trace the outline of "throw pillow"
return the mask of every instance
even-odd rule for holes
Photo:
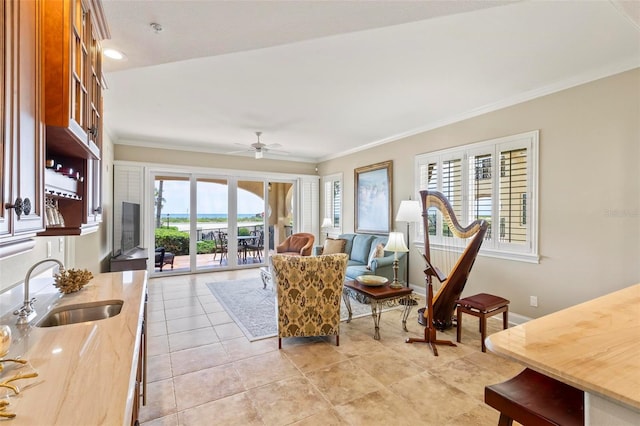
[[[324,243],[322,254],[325,255],[329,254],[333,254],[344,253],[344,249],[346,244],[346,239],[326,239]]]
[[[384,245],[381,243],[372,248],[369,257],[367,267],[370,271],[372,260],[375,258],[384,257]]]

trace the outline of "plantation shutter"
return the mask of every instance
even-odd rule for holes
[[[341,181],[337,180],[333,182],[333,192],[332,196],[333,204],[332,220],[333,228],[341,229],[342,223],[341,225],[342,200],[342,196]]]
[[[468,155],[469,175],[468,204],[469,215],[465,222],[470,223],[475,220],[480,219],[486,220],[490,225],[485,236],[485,240],[491,239],[492,233],[491,223],[493,202],[492,201],[494,186],[494,157],[491,151],[481,151]]]
[[[529,191],[529,182],[527,177],[528,155],[526,148],[500,151],[499,204],[499,242],[516,243],[522,244],[527,242],[527,233],[529,228],[527,195]]]
[[[137,203],[141,204],[141,217],[146,219],[144,208],[143,196],[144,192],[144,170],[143,166],[114,164],[113,169],[113,247],[115,252],[121,248],[122,220],[122,201]],[[145,245],[145,229],[141,229],[140,241]],[[147,223],[144,219],[142,223]]]
[[[316,241],[319,241],[318,232],[320,224],[319,217],[319,196],[320,192],[319,183],[319,177],[304,177],[298,179],[299,193],[300,194],[298,202],[299,210],[297,231],[314,234]]]

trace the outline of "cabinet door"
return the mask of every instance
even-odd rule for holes
[[[43,125],[41,117],[41,23],[41,1],[25,1],[15,2],[2,0],[3,43],[2,77],[3,89],[2,115],[3,119],[2,136],[2,196],[3,206],[0,218],[0,231],[5,237],[26,238],[43,229],[44,208],[43,187],[43,156],[44,144]],[[7,204],[14,205],[18,198],[22,199],[22,214],[18,215],[15,209],[7,208]]]
[[[12,22],[10,19],[10,12],[11,0],[0,0],[0,21],[2,24],[2,31],[0,31],[0,69],[2,77],[0,81],[0,123],[0,177],[2,181],[0,184],[0,238],[9,234],[9,221],[10,211],[5,209],[4,205],[11,202],[12,191],[10,186],[12,182],[11,176],[10,159],[11,152],[10,145],[11,130],[9,126],[10,120],[10,116],[9,112],[11,108],[9,104],[10,97],[6,94],[11,92],[11,74],[8,65],[10,61]]]
[[[19,30],[17,42],[19,49],[17,61],[19,69],[16,94],[18,98],[17,111],[17,118],[14,122],[18,129],[14,134],[14,141],[16,148],[12,165],[15,169],[15,180],[16,196],[22,198],[23,203],[30,199],[30,212],[24,211],[20,217],[16,216],[14,234],[18,235],[28,233],[32,234],[43,229],[44,207],[43,168],[44,138],[42,117],[41,76],[41,33],[40,29],[42,1],[21,1],[15,3],[18,10],[18,22]]]
[[[103,36],[98,30],[101,26],[93,21],[104,22],[100,7],[96,8],[99,3],[80,0],[57,0],[44,2],[45,19],[44,57],[46,74],[45,85],[45,120],[47,127],[47,149],[54,153],[97,160],[100,156],[102,109],[102,51],[99,41]]]

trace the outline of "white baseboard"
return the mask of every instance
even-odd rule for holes
[[[509,312],[509,325],[514,326],[522,324],[532,320],[532,318],[510,311]],[[426,300],[425,288],[420,286],[410,285],[410,286],[414,291],[414,295],[423,300]],[[502,321],[502,315],[495,315],[497,316],[490,317],[489,320],[493,320]]]

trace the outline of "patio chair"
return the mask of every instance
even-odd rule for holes
[[[157,247],[155,250],[155,267],[158,267],[161,272],[164,266],[165,265],[169,264],[173,270],[174,257],[176,256],[171,252],[167,252],[164,247]]]
[[[259,262],[262,262],[261,258],[262,258],[264,246],[264,230],[253,230],[252,233],[254,237],[252,240],[248,242],[246,246],[246,250],[252,253],[252,257],[257,257]]]
[[[215,240],[216,246],[214,250],[214,255],[213,259],[214,261],[219,253],[220,256],[220,264],[222,264],[223,259],[227,257],[228,247],[227,234],[221,231],[217,231],[215,235]]]

